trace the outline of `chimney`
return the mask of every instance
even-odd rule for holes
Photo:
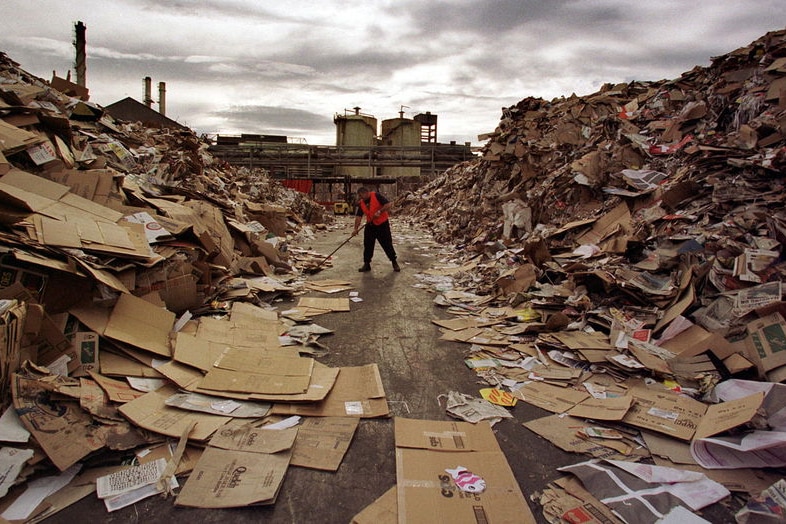
[[[75,26],[76,39],[74,44],[76,49],[76,60],[75,64],[76,76],[76,84],[82,87],[86,87],[86,27],[80,20]]]
[[[144,104],[149,108],[151,107],[153,102],[152,95],[152,78],[148,76],[144,78]]]
[[[165,82],[159,82],[158,86],[159,92],[159,111],[162,115],[166,116],[166,86]]]

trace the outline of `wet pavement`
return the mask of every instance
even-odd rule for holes
[[[477,398],[479,389],[487,386],[462,362],[469,345],[439,340],[439,329],[430,321],[435,318],[450,318],[445,309],[434,304],[435,293],[417,286],[420,282],[415,275],[438,264],[437,249],[429,246],[427,238],[393,219],[394,241],[402,271],[396,274],[378,245],[370,272],[361,273],[356,270],[362,265],[362,235],[352,239],[333,256],[332,266],[327,265],[310,280],[339,279],[351,281],[363,302],[351,303],[351,312],[332,313],[315,317],[314,322],[335,332],[319,339],[330,351],[316,359],[329,366],[355,366],[373,363],[378,364],[392,418],[362,420],[341,466],[335,473],[290,466],[275,504],[269,506],[214,510],[175,507],[172,499],[152,498],[113,513],[107,513],[102,502],[92,495],[52,517],[45,522],[73,523],[77,521],[161,523],[184,522],[246,522],[347,524],[361,510],[396,484],[396,474],[392,417],[401,416],[421,419],[448,420],[441,397],[454,390]],[[499,443],[538,522],[546,522],[539,504],[528,499],[561,475],[556,467],[588,460],[585,456],[565,453],[522,426],[524,422],[550,414],[520,401],[511,411],[515,418],[503,420],[493,427]],[[340,217],[338,227],[315,234],[314,240],[299,246],[327,254],[344,241],[351,232],[351,217]],[[733,522],[732,515],[719,504],[702,515],[712,522]],[[277,309],[284,310],[292,304],[276,303]],[[327,296],[310,291],[309,296]]]

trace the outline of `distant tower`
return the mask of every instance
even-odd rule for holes
[[[383,120],[381,127],[381,142],[383,146],[389,146],[393,148],[389,153],[392,157],[411,164],[408,166],[383,166],[381,176],[395,178],[406,176],[420,176],[421,172],[420,166],[421,124],[417,120],[404,118],[403,106],[399,114],[399,118]]]
[[[377,119],[371,115],[362,114],[359,107],[355,107],[352,114],[346,110],[344,115],[334,115],[334,122],[336,129],[336,146],[340,148],[346,146],[342,155],[348,158],[368,158],[369,166],[338,166],[336,174],[341,176],[360,177],[371,177],[376,176],[376,171],[371,162],[369,155],[373,146],[377,145]]]
[[[426,112],[414,116],[414,120],[421,124],[421,141],[428,143],[437,143],[437,115],[435,115],[430,112]]]
[[[159,82],[158,86],[159,90],[159,102],[158,100],[159,108],[159,113],[162,115],[166,115],[166,82]]]
[[[152,94],[152,80],[150,76],[144,77],[144,104],[149,108],[151,108],[153,103]]]
[[[86,26],[80,21],[75,24],[75,39],[76,59],[75,63],[76,77],[76,84],[83,87],[86,87]]]

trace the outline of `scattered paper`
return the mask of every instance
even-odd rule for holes
[[[45,498],[63,488],[71,482],[81,468],[81,464],[75,464],[58,475],[43,477],[29,482],[24,493],[17,498],[0,516],[5,519],[10,521],[27,519]]]

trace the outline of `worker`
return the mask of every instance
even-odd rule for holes
[[[364,236],[363,266],[358,270],[362,272],[371,271],[371,261],[373,257],[376,242],[378,241],[391,263],[394,271],[399,272],[400,268],[397,262],[397,256],[393,244],[388,212],[393,204],[378,192],[371,191],[366,187],[360,187],[357,192],[359,199],[355,214],[355,222],[352,237],[358,234],[363,216],[366,217]]]

